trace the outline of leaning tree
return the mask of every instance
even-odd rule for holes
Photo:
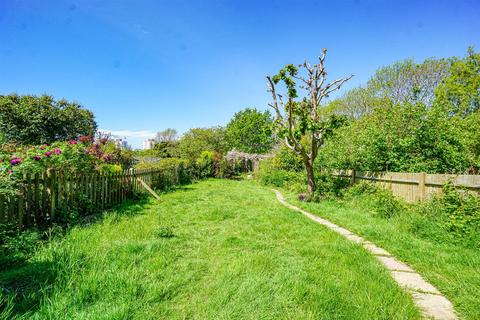
[[[327,73],[324,67],[324,63],[327,50],[324,48],[317,64],[311,65],[306,61],[297,67],[291,64],[287,65],[272,77],[267,76],[269,92],[271,92],[273,100],[269,106],[273,108],[275,113],[275,127],[280,138],[284,138],[285,144],[289,148],[302,157],[306,169],[308,184],[308,194],[311,198],[316,188],[314,169],[314,162],[318,154],[319,148],[323,145],[325,136],[332,127],[335,118],[327,117],[322,109],[322,100],[330,95],[333,91],[337,90],[347,81],[354,76],[351,75],[326,84]],[[279,94],[276,87],[280,82],[284,83],[286,90],[286,100],[283,99],[283,95]],[[299,97],[297,88],[307,91],[303,97]]]

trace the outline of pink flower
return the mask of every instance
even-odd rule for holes
[[[41,156],[39,155],[37,155],[32,158],[37,161],[41,160]]]
[[[44,150],[44,148],[45,147],[41,146],[40,145],[39,150]]]
[[[70,144],[74,144],[73,145],[77,144],[77,141],[75,140],[70,140]]]
[[[50,157],[52,153],[51,151],[47,151],[45,154],[46,157]]]
[[[9,174],[12,174],[13,172],[12,168],[11,170],[10,168],[8,171]]]
[[[61,150],[57,148],[55,148],[54,151],[55,155],[57,155],[61,154]]]
[[[21,159],[17,158],[13,158],[15,159],[10,160],[10,163],[13,165],[17,165],[21,163]]]

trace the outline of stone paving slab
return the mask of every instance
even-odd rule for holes
[[[395,271],[414,272],[414,270],[412,269],[407,265],[398,261],[394,258],[392,257],[380,256],[376,256],[376,257],[388,270],[393,271]]]
[[[431,319],[448,320],[457,320],[458,318],[454,312],[453,306],[450,301],[441,295],[437,295],[425,293],[417,293],[412,293],[414,300],[416,304],[423,312],[424,316]]]
[[[354,234],[348,234],[350,235],[345,235],[346,238],[351,241],[359,244],[363,243],[366,241],[363,238]]]
[[[424,280],[419,274],[410,272],[406,272],[392,271],[392,275],[395,280],[402,286],[408,289],[420,292],[435,294],[439,295],[440,293],[434,286]]]
[[[376,259],[380,262],[390,271],[391,275],[398,285],[406,289],[411,293],[413,300],[416,305],[422,312],[425,318],[439,320],[457,320],[457,317],[450,301],[445,297],[431,284],[426,281],[408,265],[401,262],[392,257],[390,253],[383,249],[344,228],[341,227],[325,219],[319,217],[286,202],[282,194],[278,191],[273,189],[280,203],[289,208],[303,214],[312,220],[340,234],[349,240],[355,243],[360,244],[367,250],[374,255]]]
[[[362,246],[374,255],[387,256],[391,256],[391,254],[385,250],[371,243],[362,244],[364,245]]]

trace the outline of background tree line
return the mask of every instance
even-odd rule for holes
[[[319,154],[318,165],[329,168],[353,169],[369,171],[392,171],[442,173],[480,173],[480,54],[475,52],[470,48],[464,58],[428,59],[418,64],[409,59],[379,69],[365,86],[348,91],[341,97],[330,102],[325,109],[325,113],[343,116],[346,120],[345,125],[334,131],[333,135],[327,139]]]

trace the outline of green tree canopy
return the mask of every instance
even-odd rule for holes
[[[213,127],[209,128],[193,128],[191,129],[181,136],[178,146],[178,150],[181,157],[193,162],[198,158],[203,151],[225,152],[226,148],[225,129],[221,127]]]
[[[253,153],[266,153],[273,147],[274,141],[272,130],[273,119],[269,111],[261,112],[255,109],[248,108],[236,113],[227,125],[226,130],[226,136],[230,147],[244,152]]]
[[[396,171],[442,173],[475,173],[480,171],[480,95],[480,55],[470,48],[465,58],[430,59],[418,64],[406,60],[380,69],[369,81],[365,87],[352,90],[340,98],[331,102],[328,108],[330,113],[347,115],[350,121],[349,125],[338,129],[326,143],[320,153],[318,161],[321,165],[341,169],[353,168],[358,170],[379,171]]]
[[[451,66],[449,75],[438,86],[435,91],[435,103],[439,106],[445,108],[447,112],[464,117],[480,109],[480,53],[474,52],[473,48],[469,48],[468,52],[465,58],[461,59],[453,59]]]
[[[11,94],[13,95],[0,96],[0,133],[6,141],[27,144],[35,144],[50,143],[57,140],[74,139],[83,135],[94,135],[97,127],[93,113],[74,102],[69,102],[63,99],[55,101],[52,96],[45,95],[39,96],[28,95],[22,96]]]

